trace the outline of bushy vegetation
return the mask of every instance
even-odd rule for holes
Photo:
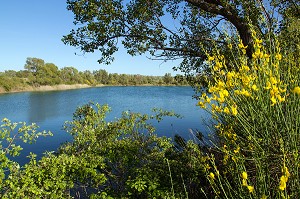
[[[45,63],[44,60],[37,58],[27,58],[25,66],[25,70],[19,71],[10,70],[0,73],[0,85],[4,90],[8,92],[13,90],[18,91],[26,90],[27,86],[36,87],[48,85],[50,86],[62,84],[72,85],[73,84],[86,84],[91,86],[102,85],[119,85],[126,86],[130,85],[134,86],[141,85],[178,85],[176,86],[185,85],[189,85],[185,77],[181,75],[177,75],[173,77],[169,72],[162,76],[131,75],[127,74],[108,73],[106,70],[96,70],[92,72],[87,70],[82,72],[73,67],[66,67],[59,69],[55,64],[51,63]]]
[[[271,45],[266,48],[266,41],[259,39],[253,30],[254,46],[254,52],[250,61],[245,54],[246,47],[241,42],[237,44],[229,44],[239,49],[239,54],[235,55],[235,60],[227,60],[216,50],[214,54],[208,56],[208,63],[210,67],[212,76],[208,83],[207,92],[202,94],[199,106],[208,110],[212,115],[217,123],[214,127],[216,135],[215,147],[218,152],[217,158],[210,154],[211,167],[207,172],[216,197],[227,198],[296,198],[300,195],[299,160],[300,143],[299,136],[300,108],[299,65],[292,59],[292,55],[285,51],[281,51],[279,43],[276,39],[269,41]]]
[[[13,143],[15,139],[22,139],[27,141],[29,135],[34,138],[38,135],[47,135],[43,133],[36,134],[36,125],[27,126],[22,125],[16,134],[10,135],[15,132],[17,124],[13,124],[7,119],[3,120],[4,124],[1,127],[1,135],[10,144],[3,143],[1,150],[1,159],[6,161],[1,164],[1,198],[51,198],[84,197],[88,196],[92,198],[187,198],[189,194],[199,196],[202,186],[206,183],[204,169],[206,157],[202,155],[197,145],[191,142],[186,143],[185,150],[178,150],[172,143],[170,138],[158,137],[154,134],[154,128],[149,121],[153,119],[161,120],[163,116],[177,116],[170,112],[158,111],[156,115],[151,116],[128,112],[124,112],[121,118],[113,122],[105,122],[105,116],[109,110],[108,106],[88,104],[78,108],[74,114],[73,121],[67,122],[65,128],[73,137],[73,141],[62,146],[57,153],[48,153],[41,160],[37,161],[32,153],[30,157],[30,162],[21,168],[19,164],[10,160],[7,155],[18,155],[21,148]]]
[[[175,114],[167,112],[161,112],[153,116],[124,112],[121,118],[112,122],[107,122],[104,118],[110,107],[90,104],[78,108],[74,114],[73,121],[67,122],[65,128],[73,137],[73,141],[62,145],[57,152],[47,154],[38,161],[33,153],[30,157],[30,162],[22,167],[17,163],[10,160],[9,156],[19,155],[21,148],[13,143],[15,139],[32,140],[39,135],[48,135],[44,133],[36,133],[35,125],[27,126],[23,124],[16,133],[17,124],[5,119],[1,131],[2,144],[1,151],[1,196],[5,198],[65,198],[69,197],[112,198],[296,198],[300,195],[299,166],[299,139],[300,103],[299,68],[292,55],[283,50],[275,37],[268,43],[258,38],[253,30],[254,44],[254,52],[251,60],[246,56],[244,44],[232,41],[231,48],[236,48],[235,59],[226,59],[216,48],[213,54],[207,54],[207,63],[211,75],[207,83],[208,87],[200,97],[198,105],[210,112],[214,119],[212,126],[213,134],[208,144],[201,135],[197,134],[198,140],[185,141],[177,135],[174,142],[169,138],[156,136],[154,127],[150,124],[152,119],[162,119],[163,115],[170,116]]]
[[[65,129],[73,136],[73,142],[63,144],[56,153],[48,153],[38,161],[32,153],[29,164],[21,166],[8,158],[19,154],[21,147],[15,144],[15,140],[34,141],[38,136],[50,134],[44,132],[36,134],[36,125],[17,124],[4,119],[0,131],[0,157],[1,197],[6,198],[142,198],[250,198],[261,199],[298,198],[300,194],[299,158],[300,146],[300,109],[299,26],[299,16],[298,3],[293,1],[271,1],[275,5],[282,9],[283,22],[278,35],[268,29],[274,28],[267,12],[263,12],[267,19],[263,19],[260,9],[251,1],[216,1],[210,10],[205,6],[209,1],[191,1],[184,9],[183,24],[182,34],[193,34],[200,30],[186,31],[197,23],[197,16],[216,20],[215,14],[232,17],[228,20],[232,23],[239,20],[235,25],[238,31],[246,27],[243,39],[234,34],[221,34],[220,38],[208,39],[213,46],[204,46],[205,42],[193,45],[188,35],[186,41],[175,34],[168,34],[170,46],[157,46],[160,41],[165,41],[166,37],[160,37],[163,30],[149,29],[146,22],[162,25],[156,17],[164,7],[163,1],[149,5],[154,7],[146,12],[143,5],[133,1],[125,11],[121,5],[114,1],[116,7],[110,7],[112,3],[100,1],[95,4],[80,0],[68,1],[69,7],[76,15],[78,22],[107,27],[115,20],[122,25],[126,25],[125,21],[137,18],[131,24],[133,32],[142,28],[148,30],[142,33],[158,37],[154,39],[143,35],[129,34],[124,43],[132,54],[154,49],[163,51],[161,55],[171,59],[180,56],[185,56],[182,67],[190,65],[188,74],[196,68],[198,76],[188,76],[200,94],[198,106],[205,109],[212,115],[213,120],[211,125],[212,137],[206,138],[196,131],[197,140],[186,141],[179,136],[174,137],[174,142],[169,138],[156,136],[151,120],[176,114],[162,111],[153,116],[129,112],[124,112],[120,118],[112,122],[107,122],[104,118],[110,107],[90,104],[80,107],[76,110],[72,121],[66,123]],[[96,84],[130,84],[130,76],[104,73],[106,71],[80,72],[70,66],[59,71],[61,82]],[[18,73],[7,71],[11,79],[18,77],[37,85],[48,84],[46,78],[38,79],[42,73],[29,66],[47,65],[41,61],[30,58],[27,62],[26,71]],[[81,50],[90,51],[94,50],[84,36],[87,30],[92,31],[100,30],[93,26],[89,29],[79,28],[77,32],[83,32],[82,38],[69,35],[64,38],[66,42],[76,46],[83,45]],[[93,24],[93,16],[99,16],[98,6],[104,13],[108,10],[113,17],[106,19],[105,23]],[[103,61],[111,61],[111,56],[115,51],[113,42],[107,48],[100,49],[103,54]],[[112,32],[101,32],[99,39],[104,40],[113,33],[121,29],[106,29]],[[167,1],[169,12],[175,16],[177,8],[172,1]],[[167,84],[173,83],[169,73],[159,80]],[[11,86],[7,78],[1,76],[1,81],[6,83],[8,90]],[[56,68],[48,64],[42,71]],[[199,58],[194,52],[201,52],[206,55]],[[184,54],[172,54],[175,48]],[[212,16],[206,14],[210,11],[216,9]],[[142,48],[146,38],[150,43]],[[180,48],[187,43],[190,48]],[[215,32],[207,30],[210,36]],[[149,12],[159,13],[148,16]],[[216,13],[223,10],[231,12]],[[141,43],[131,43],[133,40]],[[136,81],[138,76],[133,76]]]

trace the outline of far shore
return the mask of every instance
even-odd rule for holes
[[[53,91],[66,90],[77,89],[93,87],[100,87],[104,85],[91,86],[87,84],[76,84],[70,85],[64,84],[60,84],[58,85],[54,85],[52,86],[48,85],[36,87],[30,86],[22,87],[24,88],[13,89],[9,91],[5,91],[4,89],[0,87],[0,94],[10,93],[25,92],[36,92]]]
[[[54,91],[67,90],[76,89],[89,88],[96,87],[115,86],[176,86],[176,85],[154,85],[150,84],[140,85],[107,85],[101,84],[97,85],[79,84],[74,84],[70,85],[64,84],[60,84],[58,85],[54,85],[52,86],[48,85],[35,87],[31,86],[27,86],[22,88],[14,89],[13,89],[9,91],[5,91],[5,89],[1,87],[0,88],[0,94],[16,93],[23,92],[37,92]],[[182,86],[186,86],[188,85],[184,85]]]

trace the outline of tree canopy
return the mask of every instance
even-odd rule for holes
[[[215,46],[226,51],[226,38],[231,37],[240,38],[244,46],[248,46],[246,50],[248,57],[251,57],[253,49],[253,40],[250,29],[254,29],[262,38],[274,33],[279,30],[275,25],[277,20],[281,25],[288,24],[286,16],[293,14],[295,17],[299,16],[299,2],[292,0],[281,1],[275,0],[201,0],[90,0],[67,0],[68,9],[74,13],[74,23],[78,29],[73,29],[69,34],[63,37],[63,42],[69,45],[78,47],[84,52],[89,52],[100,51],[101,55],[98,62],[109,64],[114,60],[113,55],[122,44],[130,55],[136,55],[145,53],[149,53],[152,59],[159,59],[164,61],[178,59],[182,60],[181,65],[176,68],[187,74],[197,73],[202,71],[203,61],[206,57],[206,52],[210,52]],[[225,26],[229,27],[227,34],[221,29]]]

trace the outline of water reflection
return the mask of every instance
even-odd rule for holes
[[[31,123],[37,123],[42,122],[48,119],[49,118],[54,117],[58,115],[58,97],[57,93],[50,94],[48,93],[30,93],[29,98],[28,117],[28,122]]]

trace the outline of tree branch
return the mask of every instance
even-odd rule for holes
[[[220,15],[227,19],[228,21],[234,25],[238,32],[244,45],[248,46],[247,51],[247,55],[248,57],[252,57],[253,50],[252,43],[252,37],[250,29],[244,18],[240,17],[236,9],[230,6],[225,6],[221,4],[222,3],[217,0],[187,0],[185,1],[196,7],[209,13]]]

